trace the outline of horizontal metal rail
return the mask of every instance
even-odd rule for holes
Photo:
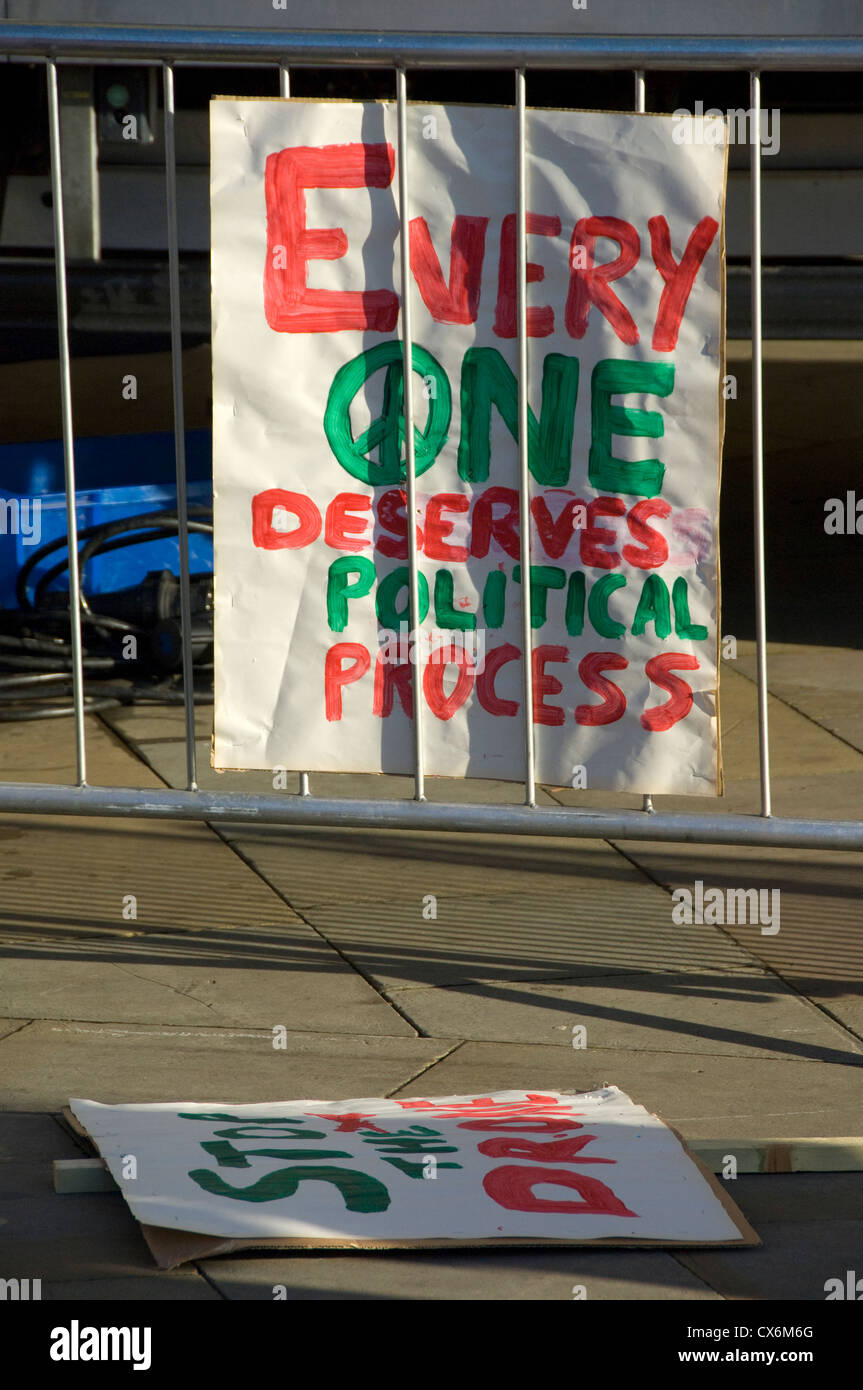
[[[598,812],[521,805],[455,804],[382,800],[340,799],[173,790],[4,783],[0,784],[0,814],[81,815],[253,824],[450,832],[470,834],[495,834],[744,845],[749,847],[863,851],[863,822],[838,822],[713,813],[644,815],[641,811]]]
[[[275,64],[288,58],[292,66],[358,64],[368,67],[566,68],[620,70],[629,68],[672,69],[851,70],[863,68],[863,37],[751,37],[731,38],[476,34],[332,33],[284,30],[214,29],[37,24],[0,22],[0,51],[21,58],[49,57],[95,63],[121,58],[144,62],[181,64],[185,62]]]

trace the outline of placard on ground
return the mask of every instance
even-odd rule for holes
[[[612,1085],[586,1093],[503,1091],[484,1096],[397,1099],[363,1098],[335,1102],[102,1104],[72,1099],[71,1113],[98,1148],[162,1268],[188,1259],[249,1247],[353,1249],[485,1245],[753,1245],[759,1239],[723,1189],[672,1129]]]

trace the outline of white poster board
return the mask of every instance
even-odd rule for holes
[[[524,775],[521,588],[518,517],[515,115],[509,108],[409,105],[408,140],[421,630],[409,630],[404,487],[397,122],[395,104],[218,99],[211,106],[216,640],[214,767],[406,773],[413,769],[411,662],[421,663],[426,772],[518,780]],[[722,790],[717,728],[718,500],[722,424],[724,123],[656,116],[531,109],[527,116],[528,341],[534,720],[537,779],[556,786],[711,795]]]
[[[489,1095],[393,1100],[361,1098],[337,1102],[298,1101],[248,1105],[183,1103],[106,1105],[87,1100],[70,1101],[72,1113],[95,1142],[136,1218],[147,1226],[236,1238],[281,1238],[306,1243],[394,1244],[526,1240],[576,1242],[602,1240],[719,1243],[758,1239],[669,1128],[613,1086],[586,1093],[504,1091]]]

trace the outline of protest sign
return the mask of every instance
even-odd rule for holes
[[[515,115],[509,108],[408,106],[410,285],[401,286],[395,104],[219,99],[211,106],[216,640],[215,767],[405,773],[413,770],[413,663],[420,663],[425,769],[431,775],[519,778],[524,775],[520,529],[518,506]],[[715,794],[722,790],[717,728],[718,498],[722,425],[725,125],[713,121],[711,141],[678,142],[674,117],[532,109],[527,112],[528,362],[533,721],[538,781],[627,791]],[[412,304],[420,629],[409,624],[401,324],[405,287]]]
[[[94,1140],[136,1218],[149,1230],[202,1233],[248,1243],[274,1240],[301,1245],[403,1245],[435,1243],[518,1242],[753,1243],[757,1238],[712,1178],[687,1151],[672,1130],[612,1085],[594,1092],[573,1093],[506,1091],[483,1096],[283,1102],[250,1105],[184,1103],[105,1105],[82,1099],[69,1102],[74,1117]]]

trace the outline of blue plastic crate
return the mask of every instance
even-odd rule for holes
[[[0,606],[18,608],[15,588],[19,568],[43,545],[68,534],[64,493],[48,493],[40,497],[40,513],[29,513],[31,537],[22,534],[21,520],[13,533],[15,509],[0,508],[0,528],[5,528],[5,534],[0,533]],[[130,587],[140,582],[150,570],[168,569],[179,575],[179,543],[175,536],[124,547],[90,559],[85,566],[81,581],[86,594],[97,594]],[[79,529],[150,512],[176,508],[176,488],[164,484],[101,488],[77,493],[76,515]],[[190,533],[190,572],[213,571],[212,539],[209,535]],[[212,487],[208,481],[188,484],[188,505],[212,505]],[[31,596],[41,574],[65,557],[65,547],[47,555],[31,574],[28,586]],[[68,571],[64,571],[50,586],[52,590],[68,589]],[[0,488],[0,499],[18,498],[20,512],[21,495]]]

